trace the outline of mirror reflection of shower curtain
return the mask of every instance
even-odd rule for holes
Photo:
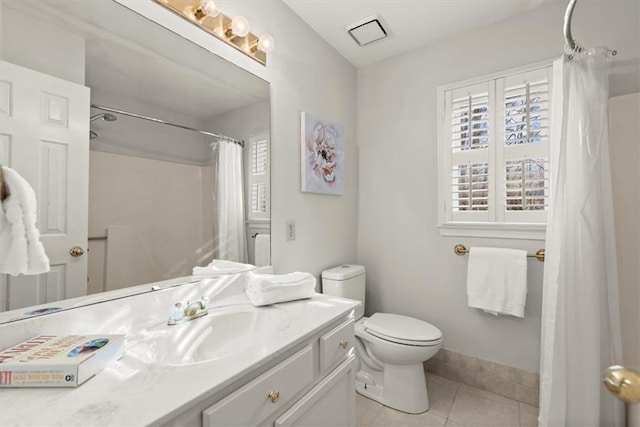
[[[213,209],[213,255],[214,259],[228,260],[245,263],[248,259],[246,241],[244,205],[242,146],[234,143],[222,139],[211,144],[212,149]]]

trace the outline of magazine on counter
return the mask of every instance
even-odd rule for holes
[[[15,387],[77,387],[100,372],[108,363],[121,357],[124,346],[124,335],[68,335],[64,336],[40,335],[0,352],[0,388]]]

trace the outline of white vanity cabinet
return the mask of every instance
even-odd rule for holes
[[[283,354],[276,365],[255,370],[255,374],[236,382],[211,398],[193,407],[163,426],[200,426],[207,427],[230,426],[355,426],[355,371],[357,363],[353,349],[354,337],[354,321],[352,317],[343,317],[320,329],[318,333],[299,343],[291,350]]]
[[[293,301],[268,307],[254,307],[244,293],[244,281],[240,275],[237,281],[219,280],[227,295],[216,299],[217,307],[204,317],[175,326],[166,325],[165,309],[175,301],[186,301],[186,295],[206,295],[213,287],[212,282],[206,281],[116,300],[6,325],[0,325],[0,341],[13,345],[29,336],[41,334],[77,334],[87,330],[111,333],[112,321],[105,325],[101,323],[117,314],[115,324],[128,315],[126,353],[79,388],[0,388],[0,425],[38,426],[99,425],[106,427],[134,426],[173,427],[234,426],[355,426],[355,374],[358,364],[355,355],[354,311],[359,302],[321,294],[308,299]]]
[[[308,346],[293,355],[212,406],[203,412],[203,426],[207,427],[236,425],[241,426],[255,425],[268,417],[284,405],[295,399],[304,388],[313,381],[313,351],[312,346]]]
[[[354,389],[356,358],[352,355],[338,367],[332,371],[316,386],[281,416],[275,420],[274,427],[302,426],[355,426],[355,396]]]

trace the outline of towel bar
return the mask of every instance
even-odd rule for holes
[[[544,249],[540,249],[534,254],[527,254],[527,257],[535,258],[539,261],[544,262],[545,258],[545,251]],[[460,256],[462,256],[468,253],[470,251],[462,244],[457,244],[454,248],[454,253]]]

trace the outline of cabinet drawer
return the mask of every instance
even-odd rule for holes
[[[338,326],[326,334],[320,337],[319,343],[320,355],[320,368],[322,372],[331,367],[336,361],[344,359],[354,345],[355,336],[354,319],[350,320]]]
[[[293,398],[297,396],[313,379],[313,355],[312,346],[308,346],[207,409],[203,411],[203,426],[253,426],[258,424],[288,403]]]
[[[274,422],[275,427],[311,426],[315,427],[326,426],[355,426],[355,372],[356,362],[355,355],[351,355],[348,359],[331,372],[317,385]]]

